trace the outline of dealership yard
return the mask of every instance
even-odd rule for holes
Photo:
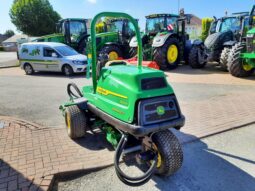
[[[254,100],[255,94],[255,76],[245,79],[238,79],[218,70],[214,66],[210,65],[202,70],[193,70],[188,66],[181,66],[176,70],[166,73],[169,81],[173,87],[177,96],[182,110],[186,118],[186,124],[178,135],[184,146],[185,159],[183,167],[175,176],[164,179],[153,178],[150,182],[140,189],[167,190],[170,186],[174,190],[204,190],[210,187],[211,190],[251,190],[254,186],[254,153],[247,146],[253,144],[253,135],[254,123],[255,104]],[[58,73],[37,73],[32,76],[26,76],[19,67],[11,68],[0,69],[0,138],[2,135],[0,150],[4,151],[1,156],[4,161],[0,166],[8,164],[7,172],[15,171],[16,174],[3,179],[0,171],[0,187],[6,188],[24,186],[25,182],[17,184],[21,175],[25,178],[28,185],[34,187],[39,186],[49,188],[54,174],[56,173],[81,169],[88,169],[106,166],[112,164],[113,153],[106,149],[101,150],[102,144],[99,151],[95,152],[95,146],[88,143],[90,139],[83,139],[79,142],[73,142],[66,136],[64,120],[58,108],[61,103],[67,100],[66,85],[70,82],[75,82],[79,87],[92,83],[81,74],[68,78]],[[112,186],[105,187],[109,181],[116,183],[116,190],[124,189],[122,184],[117,179],[114,174],[113,168],[108,168],[104,170],[79,177],[72,177],[55,185],[55,189],[66,190],[97,190],[103,188],[110,191]],[[22,119],[36,123],[39,127],[29,123],[2,117],[3,121],[7,120],[4,126],[1,122],[1,116],[9,116]],[[19,148],[19,143],[14,140],[16,136],[27,144],[25,148]],[[97,179],[105,176],[109,177],[100,185],[93,186]],[[32,136],[39,137],[40,144],[33,147],[35,150],[31,153],[30,143],[39,142]],[[86,189],[83,183],[93,179]],[[218,134],[219,132],[240,128],[226,133]],[[207,184],[203,178],[207,173],[210,180],[206,177]],[[217,134],[218,135],[203,139],[197,139]],[[184,143],[197,140],[189,145]],[[44,153],[45,146],[49,148]],[[74,157],[73,152],[79,153]],[[240,140],[240,144],[234,144]],[[40,150],[40,154],[35,154]],[[9,125],[7,128],[2,128]]]

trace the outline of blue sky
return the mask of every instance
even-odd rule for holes
[[[177,13],[178,7],[178,0],[71,0],[49,0],[53,6],[55,10],[59,12],[62,18],[72,17],[81,18],[91,18],[99,12],[104,11],[114,11],[125,12],[130,14],[134,17],[139,18],[141,28],[144,28],[145,21],[144,16],[149,14],[156,13]],[[217,16],[218,17],[223,16],[226,10],[230,13],[233,12],[245,11],[249,11],[255,0],[189,0],[180,0],[180,7],[185,9],[185,13],[192,13],[202,18],[207,17]],[[13,1],[14,0],[0,0],[0,33],[4,32],[8,29],[12,29],[16,31],[15,26],[11,23],[9,15],[9,10]]]

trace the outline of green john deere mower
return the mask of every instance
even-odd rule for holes
[[[234,46],[230,52],[228,63],[229,72],[234,76],[237,77],[246,77],[250,76],[254,73],[255,69],[255,27],[247,32],[246,41],[247,42],[242,42],[238,43]],[[253,8],[250,14],[250,17],[249,22],[251,26],[254,26],[255,16],[255,6],[253,6]]]
[[[65,118],[68,135],[73,139],[83,137],[87,131],[97,128],[101,129],[106,134],[106,138],[113,146],[116,150],[114,162],[116,173],[120,180],[129,185],[138,186],[145,183],[155,174],[166,176],[174,174],[181,167],[183,159],[183,153],[179,141],[169,129],[179,129],[184,125],[185,119],[180,110],[177,99],[172,88],[167,82],[164,72],[146,67],[142,67],[142,43],[137,21],[127,14],[123,13],[118,13],[104,12],[95,16],[92,22],[91,27],[92,59],[92,76],[93,86],[85,86],[80,89],[73,83],[68,84],[67,91],[70,97],[70,101],[60,106]],[[96,21],[102,17],[128,18],[134,26],[138,44],[138,66],[128,64],[128,62],[120,60],[107,62],[100,72],[96,72],[97,68],[96,38],[95,29]],[[146,169],[143,168],[144,174],[138,177],[131,176],[120,168],[120,161],[122,158],[124,162],[130,162],[130,157],[136,160],[136,166],[145,165]]]

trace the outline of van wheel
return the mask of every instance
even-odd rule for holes
[[[68,65],[64,65],[63,68],[63,73],[67,76],[72,76],[74,73],[72,67]]]
[[[24,68],[26,75],[31,75],[35,72],[34,71],[33,67],[29,64],[27,64],[29,63],[25,64]]]

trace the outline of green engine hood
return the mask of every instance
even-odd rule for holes
[[[255,28],[252,29],[247,32],[247,34],[255,34]]]

